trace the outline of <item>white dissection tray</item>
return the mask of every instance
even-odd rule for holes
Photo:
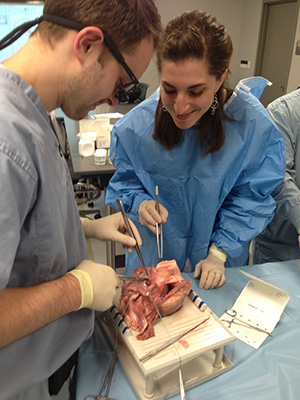
[[[99,313],[98,317],[104,330],[113,346],[118,346],[118,358],[137,396],[141,400],[151,399],[157,400],[170,398],[180,392],[179,381],[179,367],[181,367],[185,390],[189,389],[218,376],[232,368],[232,363],[225,355],[223,351],[224,345],[233,342],[236,338],[229,330],[197,295],[193,290],[185,300],[182,309],[171,315],[157,320],[154,326],[155,336],[146,340],[137,340],[137,333],[129,329],[118,310],[115,306],[103,313]],[[141,358],[170,339],[208,317],[209,319],[197,328],[186,335],[182,339],[142,363]]]

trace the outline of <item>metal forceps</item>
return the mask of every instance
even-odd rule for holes
[[[163,238],[162,223],[158,224],[157,222],[156,224],[156,236],[157,244],[158,256],[161,260],[163,257]],[[158,186],[156,186],[155,189],[156,199],[156,203],[155,208],[156,210],[159,214],[161,216],[159,201],[158,194]]]
[[[186,400],[185,393],[184,385],[182,375],[181,366],[179,369],[179,376],[180,390],[180,394],[181,400]]]
[[[121,282],[122,281],[128,280],[135,281],[147,281],[148,279],[143,277],[137,276],[129,276],[117,274],[117,275]]]
[[[101,387],[98,395],[94,395],[90,394],[86,396],[85,396],[84,400],[92,399],[95,400],[101,400],[99,399],[108,400],[116,400],[108,397],[109,392],[111,384],[112,377],[117,357],[117,352],[118,352],[117,348],[115,348],[112,360],[111,361],[108,370]],[[105,386],[106,388],[105,392],[104,393]]]
[[[221,321],[227,323],[229,328],[231,328],[231,325],[234,324],[248,328],[250,328],[263,333],[267,334],[268,336],[272,336],[269,332],[263,329],[257,327],[253,325],[247,323],[236,317],[237,316],[237,312],[233,309],[227,309],[226,312],[227,315],[231,317],[231,321],[223,319]]]
[[[156,348],[148,353],[144,356],[139,359],[140,363],[146,361],[174,343],[178,341],[183,337],[198,327],[203,324],[211,318],[209,317],[208,317],[195,325],[187,329],[181,333],[168,340],[164,343],[160,345]]]
[[[131,227],[127,216],[123,206],[122,201],[118,199],[117,202],[123,217],[127,230],[131,237],[133,237],[136,241],[135,249],[141,262],[145,272],[148,277],[149,277],[149,274],[145,265],[140,249],[133,231]]]

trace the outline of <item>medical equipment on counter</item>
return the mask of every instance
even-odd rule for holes
[[[138,255],[143,267],[146,274],[149,278],[149,274],[145,265],[145,263],[142,256],[139,245],[138,244],[133,231],[130,225],[128,218],[126,214],[122,203],[118,198],[117,202],[121,212],[127,229],[130,236],[134,238],[136,241],[136,246],[134,247]]]
[[[230,331],[195,293],[192,289],[190,293],[186,298],[181,309],[175,313],[157,320],[154,326],[155,336],[145,340],[137,340],[137,333],[131,330],[126,324],[118,308],[114,306],[105,312],[97,314],[101,326],[112,344],[115,346],[116,337],[118,338],[119,346],[118,358],[128,378],[140,400],[161,400],[169,398],[181,392],[181,396],[184,400],[184,391],[222,374],[232,368],[232,364],[223,351],[224,346],[237,339]],[[144,362],[139,360],[171,338],[176,336],[184,330],[194,326],[200,322],[203,323],[181,339]],[[180,384],[180,371],[181,370],[182,383]]]
[[[163,240],[162,223],[158,224],[157,222],[156,224],[156,236],[157,242],[158,256],[161,260],[163,257]],[[159,204],[158,191],[158,186],[155,187],[156,197],[156,203],[155,208],[156,210],[159,214],[161,216],[160,208]]]
[[[96,201],[101,196],[101,192],[100,188],[92,184],[84,182],[77,182],[74,186],[74,192],[76,201],[78,206],[81,205],[88,203],[92,203]],[[87,214],[82,211],[84,210],[80,210],[80,214],[82,213],[81,217],[82,216],[86,217],[87,218],[92,219],[94,218],[89,218]],[[95,209],[93,213],[96,213]]]
[[[79,154],[83,157],[88,157],[94,155],[95,149],[95,145],[94,141],[90,140],[79,139],[78,148]]]
[[[110,148],[110,137],[111,133],[110,124],[110,116],[103,114],[96,117],[98,118],[90,119],[83,119],[79,121],[80,134],[87,132],[94,132],[95,134],[96,148]]]
[[[79,154],[84,157],[88,157],[94,154],[95,150],[96,132],[92,132],[88,131],[90,132],[79,132],[76,136],[79,138],[78,147]]]
[[[97,165],[105,165],[107,162],[107,151],[108,150],[104,149],[97,148],[94,154],[94,163]]]

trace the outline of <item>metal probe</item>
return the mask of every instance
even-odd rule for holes
[[[122,203],[118,198],[117,202],[121,212],[127,229],[130,236],[136,240],[136,244],[135,247],[134,247],[142,264],[142,268],[143,267],[146,274],[149,278],[149,274],[144,261],[141,253],[140,248],[137,241],[126,214]]]

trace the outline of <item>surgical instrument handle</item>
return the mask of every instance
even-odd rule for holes
[[[130,276],[117,274],[118,278],[122,281],[126,280],[139,281],[145,281],[149,279],[144,277],[138,276]]]
[[[158,191],[158,186],[155,187],[156,201],[155,208],[158,212],[160,216],[161,215],[159,202]]]
[[[120,199],[118,199],[117,202],[121,212],[127,229],[130,236],[134,238],[136,241],[135,249],[141,262],[145,272],[148,277],[149,275],[149,274],[146,268],[145,263],[142,256],[139,245],[138,244],[136,238],[129,222],[128,218],[126,214],[122,203]]]

